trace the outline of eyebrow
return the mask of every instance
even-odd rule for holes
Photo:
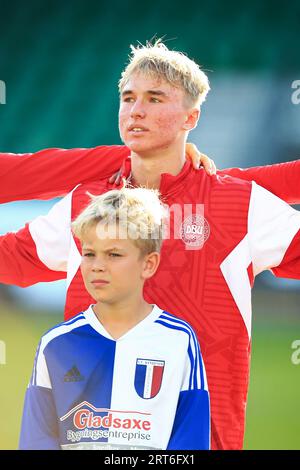
[[[106,252],[115,251],[121,251],[119,252],[123,251],[122,248],[116,247],[118,246],[115,246],[111,247],[104,251],[106,254]]]
[[[116,246],[114,246],[112,247],[105,250],[104,249],[104,253],[106,253],[112,251],[125,251],[121,249],[123,248],[119,248]],[[81,248],[83,249],[81,250],[86,251],[90,251],[94,252],[95,250],[92,248],[88,246],[86,246]]]
[[[161,90],[147,90],[146,93],[151,95],[160,96],[167,96],[167,94]],[[122,92],[122,97],[129,95],[134,94],[134,91],[132,90],[126,90]]]

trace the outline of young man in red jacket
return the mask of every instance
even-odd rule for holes
[[[120,84],[121,100],[119,118],[120,133],[124,142],[131,151],[131,160],[123,155],[122,176],[130,178],[131,184],[159,188],[163,202],[170,207],[169,239],[165,240],[160,267],[156,274],[145,286],[144,295],[147,302],[154,303],[181,316],[192,324],[202,345],[211,397],[212,428],[212,449],[238,449],[242,447],[250,360],[251,316],[251,288],[255,274],[270,268],[276,276],[300,278],[300,215],[279,199],[255,183],[226,176],[207,176],[203,170],[195,170],[185,159],[185,144],[188,132],[196,126],[201,105],[209,88],[206,76],[193,61],[159,44],[133,50],[131,62],[124,71]],[[84,288],[79,268],[81,257],[79,244],[70,231],[71,222],[89,201],[87,193],[100,194],[114,187],[106,178],[120,166],[119,162],[106,173],[97,168],[103,177],[78,186],[52,208],[47,216],[38,218],[15,234],[8,234],[0,239],[0,281],[24,286],[67,277],[68,290],[66,308],[67,318],[88,306],[92,301]],[[288,197],[290,203],[299,201],[296,186]],[[267,168],[267,172],[279,174],[283,167]],[[50,187],[43,190],[48,194],[57,190]],[[299,168],[298,162],[293,162],[289,167]],[[113,148],[109,155],[121,149]],[[70,151],[79,154],[82,150]],[[108,163],[103,159],[103,168]]]

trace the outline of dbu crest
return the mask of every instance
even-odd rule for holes
[[[158,360],[144,359],[137,359],[136,362],[135,377],[134,381],[135,389],[137,393],[141,398],[146,399],[150,399],[155,397],[159,393],[161,386],[164,371],[165,361]]]
[[[210,233],[210,227],[206,219],[200,214],[194,214],[187,217],[181,225],[180,230],[180,235],[187,248],[192,249],[201,249],[209,237]]]

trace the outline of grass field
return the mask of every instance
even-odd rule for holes
[[[265,303],[264,299],[259,299],[259,294],[254,309],[255,313],[253,333],[251,378],[247,414],[245,449],[300,449],[300,406],[299,401],[300,379],[300,365],[294,365],[291,361],[292,350],[291,345],[295,339],[300,339],[300,317],[296,315],[299,310],[299,296],[295,298],[294,304],[288,308],[289,316],[284,310],[285,303],[283,298],[273,298],[273,302],[267,302],[268,310],[261,308]],[[31,372],[35,350],[41,334],[53,325],[61,321],[61,315],[50,314],[31,314],[2,307],[0,311],[0,340],[5,341],[7,365],[0,365],[0,449],[16,449],[18,444],[18,437],[24,394]]]

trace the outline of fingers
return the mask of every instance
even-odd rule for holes
[[[216,174],[217,168],[216,170],[216,166],[213,160],[208,157],[207,155],[203,154],[201,154],[200,161],[200,163],[204,168],[207,174],[212,175]]]
[[[211,159],[206,155],[200,152],[199,151],[195,145],[191,143],[187,143],[186,146],[186,150],[187,158],[189,158],[192,162],[195,169],[199,169],[200,166],[203,166],[207,174],[212,175],[216,174],[217,169],[215,164],[213,160]]]
[[[121,179],[121,170],[119,170],[119,171],[115,173],[110,177],[108,181],[109,181],[110,184],[120,185]]]
[[[191,160],[195,169],[197,169],[200,167],[201,159],[201,155],[197,148],[194,144],[190,143],[186,143],[186,157]]]
[[[213,160],[211,158],[211,174],[214,174],[214,176],[217,172],[217,168]]]
[[[121,172],[120,170],[117,174],[116,179],[116,183],[114,183],[118,186],[120,185],[121,181]]]

